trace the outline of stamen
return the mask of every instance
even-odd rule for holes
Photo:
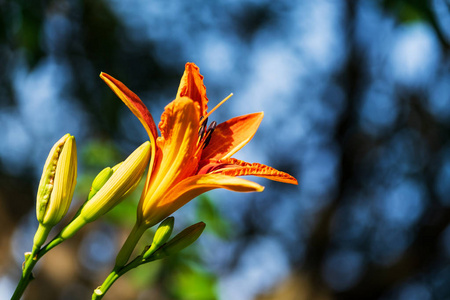
[[[203,137],[205,132],[205,126],[201,126],[199,129],[198,136],[200,141]]]
[[[230,98],[233,96],[233,93],[232,93],[229,95],[215,106],[208,114],[204,116],[204,119],[201,118],[200,120],[200,124],[203,124],[201,123],[205,121],[203,120],[205,120],[219,107]]]
[[[202,140],[206,131],[207,121],[208,121],[206,117],[206,119],[205,122],[201,123],[198,133],[199,140],[197,141],[200,142]],[[204,118],[202,115],[200,118],[200,123]]]
[[[217,122],[215,121],[213,121],[208,128],[207,132],[206,133],[206,137],[203,143],[203,149],[208,145],[211,139],[212,134],[215,129],[217,125]]]
[[[217,125],[217,122],[215,121],[213,121],[208,128],[208,131],[211,131],[211,134],[213,130],[214,131]]]

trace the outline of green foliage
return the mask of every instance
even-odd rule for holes
[[[428,1],[424,0],[404,1],[406,0],[384,0],[383,3],[384,8],[393,13],[399,20],[401,22],[408,23],[406,22],[429,21],[430,14],[430,10],[428,5]]]
[[[198,265],[195,266],[186,264],[184,265],[179,265],[172,277],[170,281],[170,287],[169,291],[171,291],[175,299],[192,300],[210,300],[217,299],[216,292],[216,288],[217,280],[213,275]]]
[[[446,48],[450,47],[448,40],[444,32],[432,7],[432,1],[424,0],[384,0],[380,2],[380,3],[384,10],[390,12],[400,23],[423,22],[428,23],[434,30],[442,45]],[[450,5],[447,0],[447,7],[450,8]]]
[[[197,201],[197,219],[201,220],[207,224],[206,230],[220,238],[224,239],[228,239],[231,234],[231,229],[232,227],[228,220],[221,214],[216,205],[207,194],[203,194],[193,201]]]
[[[96,140],[85,144],[82,149],[81,154],[81,158],[84,165],[88,168],[93,168],[97,169],[96,174],[101,170],[107,166],[111,167],[115,165],[124,159],[120,154],[116,146],[108,141],[100,141]],[[95,176],[92,178],[92,181]]]
[[[127,278],[129,283],[134,286],[138,290],[143,290],[151,288],[153,284],[157,282],[159,279],[161,271],[164,265],[161,261],[155,261],[150,264],[134,269],[130,272],[128,272],[125,278]]]

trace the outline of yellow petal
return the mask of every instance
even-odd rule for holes
[[[56,169],[56,175],[54,181],[54,187],[45,218],[43,223],[48,224],[56,224],[64,217],[68,210],[72,199],[76,183],[77,169],[76,160],[77,162],[76,142],[74,137],[70,136],[64,145]]]
[[[52,148],[45,164],[37,195],[37,218],[39,222],[45,225],[52,226],[59,222],[66,213],[70,205],[76,183],[77,169],[76,143],[73,136],[66,134]]]
[[[60,156],[61,150],[64,145],[66,141],[70,136],[68,133],[55,143],[51,149],[44,165],[43,170],[38,189],[36,207],[37,221],[42,222],[45,216],[49,203],[52,192],[54,187],[54,179],[56,171],[58,160]]]
[[[141,199],[138,210],[147,210],[147,207],[152,205],[152,201],[160,198],[175,184],[195,172],[197,165],[198,159],[195,155],[197,149],[197,145],[199,124],[199,106],[186,96],[175,100],[166,107],[160,124],[161,136],[157,141],[159,151],[149,187]]]
[[[259,112],[242,116],[236,117],[218,125],[212,134],[211,139],[207,147],[202,151],[202,160],[207,159],[220,159],[229,158],[238,151],[250,141],[256,132],[263,118],[263,112]]]
[[[205,192],[218,188],[224,188],[232,191],[243,192],[259,192],[263,191],[264,187],[254,182],[239,178],[218,174],[204,174],[189,177],[180,182],[168,191],[160,200],[156,202],[146,211],[143,219],[149,227],[159,222],[174,212],[194,198]]]

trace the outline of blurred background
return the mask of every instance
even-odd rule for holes
[[[282,300],[381,299],[418,300],[450,299],[450,4],[449,0],[320,1],[258,0],[201,1],[165,0],[42,1],[2,0],[0,10],[0,299],[9,299],[17,283],[25,251],[30,251],[37,224],[35,213],[35,196],[42,168],[51,146],[66,132],[76,135],[79,158],[79,178],[70,216],[86,198],[92,180],[101,169],[118,163],[148,138],[142,126],[98,76],[102,70],[119,79],[142,98],[158,122],[165,105],[174,98],[186,61],[196,62],[204,76],[211,108],[232,91],[235,95],[210,118],[220,122],[235,116],[264,110],[264,120],[253,140],[234,157],[253,162],[262,162],[298,177],[299,186],[255,179],[267,188],[263,193],[243,194],[215,190],[188,204],[176,213],[176,232],[193,223],[204,220],[208,228],[195,245],[172,258],[141,267],[120,278],[104,299],[191,299]],[[24,299],[87,299],[112,268],[116,253],[134,223],[139,190],[108,214],[50,252],[35,268],[36,279],[30,284]]]

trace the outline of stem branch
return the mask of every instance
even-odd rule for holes
[[[65,240],[58,236],[41,249],[34,247],[31,255],[25,261],[23,267],[22,275],[20,280],[12,297],[11,300],[19,300],[23,294],[26,288],[33,278],[32,271],[38,260],[45,254],[50,250],[64,241]]]

